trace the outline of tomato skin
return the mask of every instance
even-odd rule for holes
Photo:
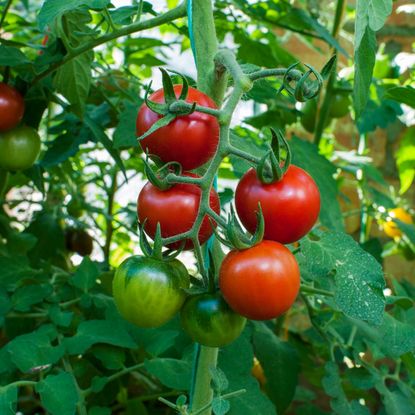
[[[258,209],[258,202],[260,202],[265,222],[264,239],[277,241],[285,244],[295,242],[308,233],[317,220],[320,209],[320,196],[318,188],[313,179],[302,169],[294,165],[290,165],[286,173],[281,180],[270,184],[263,184],[259,179],[255,170],[251,169],[244,175],[238,184],[235,194],[235,203],[237,212],[240,219],[249,232],[254,233],[257,225],[256,213]]]
[[[216,118],[210,115],[197,112],[187,115],[178,117],[166,126],[159,129],[140,142],[142,149],[161,158],[163,162],[177,161],[181,164],[184,170],[192,170],[202,165],[212,158],[215,153],[218,144],[219,136],[219,125]],[[161,116],[151,110],[144,104],[139,111],[137,118],[136,125],[137,136],[144,134]],[[199,105],[211,108],[217,108],[215,103],[208,96],[197,90],[190,87],[186,102],[192,103],[196,102]],[[164,103],[164,91],[161,89],[150,95],[149,100],[159,103]],[[182,85],[174,85],[174,90],[177,98],[182,90]]]
[[[395,218],[403,222],[408,224],[412,224],[413,222],[411,215],[402,208],[399,207],[392,209],[388,212],[390,220],[385,221],[383,224],[383,229],[386,235],[390,236],[389,237],[398,239],[402,236],[402,232],[394,221]]]
[[[23,116],[24,112],[25,106],[23,98],[19,92],[14,88],[2,82],[0,84],[0,131],[6,131],[11,129],[15,127],[21,120]]]
[[[75,252],[81,256],[88,256],[92,253],[93,249],[93,240],[91,236],[90,236],[88,232],[82,229],[78,229],[70,228],[65,233],[65,241],[66,247],[68,251]]]
[[[184,329],[194,341],[206,346],[213,347],[222,347],[231,343],[239,337],[245,327],[246,319],[232,310],[218,291],[217,293],[208,293],[191,296],[185,303],[181,311],[181,321]]]
[[[334,118],[341,118],[348,114],[349,110],[350,100],[348,95],[344,93],[337,93],[333,95],[330,107],[329,113],[329,117]]]
[[[39,154],[41,144],[39,134],[32,127],[21,126],[0,134],[0,168],[13,171],[24,170],[32,166],[35,162]]]
[[[297,262],[293,254],[283,245],[274,241],[265,240],[250,248],[240,251],[234,250],[227,254],[222,263],[219,275],[219,285],[225,299],[233,310],[250,319],[257,320],[268,320],[279,316],[286,312],[294,302],[300,287],[300,274]]]
[[[161,190],[148,182],[141,191],[138,197],[137,208],[139,222],[142,223],[147,219],[144,229],[149,236],[154,239],[158,221],[160,224],[161,234],[164,238],[176,235],[187,231],[192,227],[198,212],[200,202],[201,192],[200,188],[193,184],[177,184],[166,190]],[[206,215],[202,222],[198,237],[201,244],[207,241],[213,232],[211,222]],[[220,213],[220,206],[219,197],[213,188],[210,193],[210,206],[215,212]],[[169,245],[170,248],[175,249],[179,248],[182,242],[180,241]],[[187,239],[184,249],[192,249],[193,243]],[[197,177],[196,175],[187,173],[188,176]]]
[[[166,261],[140,256],[131,256],[124,261],[116,271],[113,281],[113,294],[116,305],[121,315],[128,321],[142,328],[158,327],[170,320],[181,308],[186,298],[185,289],[189,287],[190,281],[188,273],[184,265],[177,259]]]

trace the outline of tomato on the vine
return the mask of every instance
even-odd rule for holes
[[[383,224],[383,229],[386,235],[392,238],[399,238],[402,236],[402,232],[399,227],[394,221],[395,218],[407,224],[412,224],[413,222],[411,215],[404,209],[400,207],[397,208],[391,209],[388,213],[388,218]]]
[[[306,102],[302,109],[302,114],[300,120],[301,124],[305,130],[311,133],[315,132],[317,112],[318,99],[311,99]],[[324,127],[328,126],[330,122],[330,119],[326,119]]]
[[[181,321],[184,329],[194,341],[206,346],[213,347],[222,347],[234,341],[242,332],[245,326],[246,319],[232,310],[223,298],[219,291],[216,293],[207,293],[191,296],[185,303],[181,311]]]
[[[255,320],[268,320],[279,316],[286,312],[294,303],[300,287],[300,274],[297,262],[293,254],[283,245],[277,242],[265,240],[250,248],[241,251],[233,250],[225,257],[221,265],[219,276],[220,288],[226,301],[233,310],[246,317]]]
[[[39,154],[41,144],[39,134],[32,127],[21,126],[0,134],[0,168],[14,171],[27,169],[34,164]]]
[[[161,232],[161,236],[165,238],[173,236],[190,230],[198,214],[201,195],[201,189],[194,184],[181,183],[177,184],[166,190],[160,190],[152,184],[148,182],[141,191],[138,197],[137,206],[138,217],[141,224],[145,222],[144,229],[149,236],[154,239],[156,233],[157,223],[160,223]],[[207,241],[213,232],[212,223],[206,215],[201,224],[198,236],[199,242],[202,244]],[[209,202],[210,206],[216,213],[220,213],[220,206],[219,197],[213,188],[210,193],[210,198]],[[188,239],[185,244],[185,249],[192,249],[193,243]],[[169,245],[170,248],[177,248],[181,246],[181,242],[176,242]],[[196,175],[188,173],[186,174],[191,177],[197,177]]]
[[[219,135],[219,127],[217,119],[214,116],[202,113],[196,111],[189,115],[179,116],[167,125],[157,130],[141,141],[140,145],[145,152],[147,148],[149,153],[157,156],[164,162],[176,161],[180,163],[184,170],[192,170],[206,163],[214,154],[218,145]],[[139,111],[136,124],[137,130],[137,135],[140,136],[150,129],[153,124],[161,118],[161,115],[154,112],[144,104]],[[198,105],[213,108],[217,108],[212,99],[200,91],[190,87],[187,95],[186,102],[192,103],[196,102]],[[161,89],[150,95],[149,100],[158,103],[164,103],[164,91]],[[182,89],[182,85],[174,85],[174,92],[178,98]]]
[[[251,169],[245,174],[238,184],[235,194],[235,204],[238,215],[243,225],[252,233],[256,230],[258,203],[260,203],[264,218],[265,224],[264,238],[286,244],[296,241],[308,233],[317,220],[320,209],[320,196],[318,188],[313,179],[303,169],[291,164],[281,180],[266,185],[260,181],[255,170]]]
[[[93,249],[93,240],[87,231],[81,229],[69,228],[65,233],[65,239],[66,247],[68,251],[75,252],[82,256],[87,256],[91,254]]]
[[[115,302],[120,313],[126,320],[140,327],[147,328],[161,326],[171,319],[181,308],[186,298],[185,289],[189,287],[190,279],[185,266],[177,259],[165,261],[149,257],[137,256],[131,256],[124,261],[116,271],[113,282],[113,294]]]
[[[23,98],[19,92],[14,88],[2,82],[0,85],[0,131],[6,131],[11,129],[15,127],[21,120],[23,116],[24,112],[25,106]]]
[[[350,99],[348,94],[343,92],[338,92],[333,95],[330,105],[329,116],[331,118],[341,118],[348,114],[349,112]]]

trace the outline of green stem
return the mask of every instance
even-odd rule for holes
[[[14,387],[35,386],[36,386],[37,382],[33,381],[28,381],[20,380],[22,381],[18,381],[5,385],[7,386],[1,387],[0,386],[0,390],[3,389],[3,390],[6,389]]]
[[[8,0],[3,10],[0,21],[0,30],[4,22],[9,9],[11,5],[13,0]]]
[[[172,21],[185,16],[186,14],[186,3],[184,2],[175,8],[170,10],[163,14],[147,20],[136,22],[112,32],[99,37],[89,42],[84,43],[83,45],[72,50],[64,58],[52,65],[33,79],[32,85],[40,81],[52,73],[65,64],[84,53],[89,51],[98,46],[120,37],[125,36],[148,29],[153,28]]]
[[[221,396],[222,399],[226,400],[240,395],[246,393],[246,390],[244,389],[240,389],[242,390],[235,391]],[[208,403],[210,404],[207,404],[203,407],[196,411],[191,413],[190,415],[201,415],[205,410],[209,409],[212,405],[212,403]]]
[[[307,294],[315,294],[333,297],[334,295],[334,293],[330,291],[322,289],[315,288],[310,286],[302,285],[301,288],[301,292]]]

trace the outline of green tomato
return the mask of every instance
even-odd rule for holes
[[[194,341],[206,346],[215,347],[222,347],[232,342],[241,335],[246,323],[246,318],[234,312],[225,301],[220,292],[214,294],[208,293],[193,296],[188,299],[181,310],[181,320],[183,328]]]
[[[177,259],[166,261],[140,256],[133,256],[126,259],[116,271],[113,282],[113,294],[115,302],[120,313],[126,320],[140,327],[146,328],[159,327],[171,319],[181,308],[186,298],[185,289],[189,287],[190,281],[189,275],[184,265]]]
[[[30,127],[22,126],[0,134],[0,168],[13,171],[29,169],[34,164],[39,154],[41,144],[39,135],[36,130]]]
[[[312,134],[315,130],[316,125],[317,103],[317,99],[311,99],[313,100],[308,100],[305,104],[302,109],[302,113],[300,121],[304,129]],[[326,128],[331,120],[327,119],[325,125]]]
[[[82,201],[78,198],[72,198],[68,204],[67,207],[67,211],[69,215],[75,218],[78,218],[82,216],[84,211]]]
[[[349,109],[350,101],[348,94],[342,93],[336,93],[332,98],[332,99],[329,112],[329,117],[332,118],[341,118],[348,114],[349,113]]]

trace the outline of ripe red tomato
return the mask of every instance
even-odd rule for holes
[[[277,242],[265,240],[252,247],[242,251],[234,250],[227,254],[221,265],[219,276],[219,285],[225,299],[234,311],[250,319],[257,320],[268,320],[279,316],[288,310],[294,302],[298,293],[300,285],[300,274],[297,262],[293,254],[283,245]]]
[[[0,131],[6,131],[11,129],[15,127],[21,120],[23,116],[25,106],[23,98],[17,90],[10,86],[4,83],[0,83]]]
[[[313,179],[302,169],[291,164],[286,173],[281,180],[270,184],[263,184],[259,179],[255,170],[251,169],[243,176],[236,189],[235,198],[236,210],[241,221],[248,231],[254,232],[257,225],[256,213],[258,209],[258,202],[260,202],[265,222],[265,228],[264,239],[271,240],[286,244],[296,241],[308,233],[317,220],[320,209],[320,196],[318,188]]]
[[[192,170],[206,163],[214,154],[218,145],[219,135],[219,127],[216,117],[198,112],[187,115],[178,117],[166,126],[159,129],[140,142],[141,146],[143,150],[160,157],[163,162],[177,161],[181,164],[184,170]],[[161,116],[154,112],[144,104],[139,111],[136,124],[138,137],[144,134]],[[189,92],[186,101],[190,103],[196,102],[199,105],[212,108],[216,108],[215,103],[205,94],[193,88],[189,88]],[[164,103],[164,92],[161,88],[150,96],[149,100],[159,103]],[[177,97],[179,96],[182,89],[182,85],[175,85],[174,90]]]
[[[146,219],[145,230],[151,238],[154,238],[156,231],[157,223],[160,222],[161,233],[162,237],[170,237],[188,231],[192,226],[196,218],[198,212],[201,194],[200,188],[193,184],[177,184],[166,190],[161,190],[148,182],[141,191],[138,197],[137,208],[139,222],[143,224]],[[201,244],[207,241],[213,232],[209,218],[206,216],[203,221],[198,236]],[[210,194],[210,205],[213,210],[218,213],[220,212],[220,206],[219,197],[213,188]],[[185,245],[185,249],[190,249],[194,246],[191,241],[187,240]],[[170,248],[174,249],[180,247],[181,242],[170,244]],[[188,176],[197,177],[196,175],[187,173]]]

